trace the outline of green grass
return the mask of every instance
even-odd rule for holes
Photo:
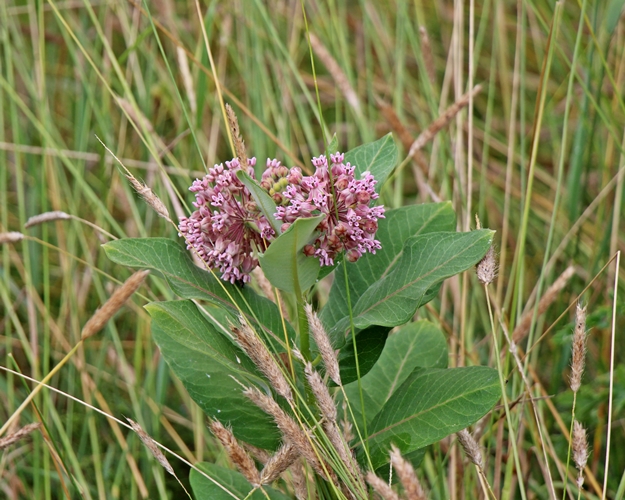
[[[498,407],[484,429],[488,479],[498,498],[521,498],[519,476],[527,498],[550,498],[542,471],[544,445],[557,491],[561,491],[561,469],[567,460],[567,440],[557,418],[569,429],[572,399],[567,380],[573,312],[560,316],[588,286],[581,300],[588,305],[590,334],[586,370],[575,416],[589,429],[590,468],[598,486],[587,477],[582,497],[598,498],[607,476],[608,498],[625,497],[623,411],[625,376],[622,351],[617,348],[609,468],[605,469],[613,290],[619,289],[616,346],[623,343],[623,280],[615,281],[614,265],[603,267],[624,246],[623,199],[625,156],[625,27],[621,0],[557,3],[540,0],[519,2],[476,2],[473,23],[469,2],[271,2],[200,2],[201,20],[194,0],[152,2],[8,0],[0,4],[0,231],[23,231],[25,240],[2,247],[0,293],[1,366],[41,380],[79,339],[82,325],[130,272],[109,262],[99,248],[106,235],[74,219],[23,229],[29,216],[58,209],[89,221],[119,238],[131,236],[177,236],[175,231],[138,198],[96,136],[165,201],[173,215],[187,214],[192,204],[186,187],[208,167],[233,157],[218,91],[236,110],[249,155],[308,166],[335,132],[344,151],[393,131],[404,159],[408,148],[378,102],[390,106],[410,141],[475,83],[483,86],[473,103],[472,121],[466,108],[423,149],[426,162],[422,177],[438,198],[453,201],[460,229],[474,228],[475,212],[484,226],[495,229],[500,262],[499,280],[491,288],[499,346],[506,344],[502,326],[511,331],[570,263],[578,270],[544,314],[537,314],[522,348],[532,352],[524,361],[543,431],[541,439],[523,381],[509,356],[502,363],[511,414]],[[0,486],[9,498],[65,498],[64,487],[72,498],[182,498],[182,488],[150,457],[136,435],[79,402],[91,404],[118,418],[132,417],[154,438],[192,462],[206,460],[226,464],[229,459],[209,434],[204,417],[169,370],[153,344],[144,303],[173,296],[165,283],[151,275],[149,283],[98,336],[92,338],[50,382],[61,394],[44,389],[22,415],[21,424],[42,420],[46,429],[0,452]],[[437,301],[418,313],[439,323],[448,336],[451,363],[496,365],[485,293],[471,273],[446,281]],[[447,441],[431,447],[418,472],[433,499],[469,497],[481,491],[476,473]],[[383,190],[383,203],[390,207],[431,201],[431,196],[419,187],[409,161]],[[350,104],[322,58],[312,57],[301,5],[309,27],[340,66],[360,103],[359,111]],[[10,372],[0,375],[0,422],[7,420],[34,387]],[[178,476],[187,484],[188,466],[169,457]],[[418,27],[426,27],[432,51],[425,49]],[[509,447],[510,426],[519,439],[516,453]],[[202,26],[212,53],[209,59]]]

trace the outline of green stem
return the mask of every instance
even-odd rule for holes
[[[297,305],[297,310],[299,330],[299,334],[300,340],[299,345],[300,351],[303,357],[309,362],[311,358],[310,347],[310,343],[309,326],[307,317],[305,313],[304,306],[304,301],[302,296],[298,296]]]

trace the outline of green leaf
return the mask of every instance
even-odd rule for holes
[[[326,152],[329,154],[333,154],[337,152],[338,150],[338,140],[336,132],[332,137],[331,141],[328,145],[327,150]]]
[[[315,283],[320,270],[320,264],[318,258],[304,256],[303,248],[312,240],[318,225],[325,216],[298,219],[268,247],[264,254],[259,256],[260,264],[265,275],[272,285],[281,290],[299,295]]]
[[[424,320],[406,325],[393,334],[389,336],[380,357],[369,373],[362,377],[361,382],[367,414],[367,420],[369,424],[398,388],[416,368],[445,368],[447,364],[448,353],[446,339],[437,327],[428,321]],[[345,391],[355,416],[356,423],[360,425],[362,418],[359,392],[357,382],[344,384]],[[360,346],[360,335],[358,341]]]
[[[391,444],[395,444],[402,453],[409,453],[433,443],[474,423],[487,413],[500,397],[500,390],[497,371],[486,367],[468,367],[455,369],[417,368],[393,394],[372,422],[368,441],[371,460],[375,469],[388,462],[389,451]]]
[[[282,321],[279,310],[273,302],[257,294],[248,286],[233,285],[218,278],[211,273],[197,267],[192,261],[188,252],[174,240],[162,238],[138,238],[136,239],[122,239],[106,243],[103,248],[108,258],[115,262],[129,267],[153,269],[162,273],[174,292],[182,298],[207,300],[221,307],[235,319],[239,314],[239,308],[248,319],[256,326],[255,316],[268,335],[278,335],[283,338]],[[295,334],[290,324],[286,323],[288,335],[292,338]],[[223,328],[228,329],[228,325],[219,324]]]
[[[484,229],[465,233],[434,233],[412,237],[407,240],[401,255],[388,269],[380,280],[366,290],[354,307],[354,323],[357,328],[364,328],[370,325],[395,326],[400,325],[408,321],[422,304],[422,300],[428,290],[441,281],[473,266],[479,262],[492,243],[493,231]]]
[[[236,437],[255,446],[266,449],[274,449],[280,443],[280,433],[270,417],[253,404],[242,393],[242,386],[256,385],[264,391],[269,391],[269,386],[243,351],[237,348],[202,315],[193,302],[184,300],[152,303],[145,306],[152,319],[152,328],[155,341],[168,365],[182,382],[192,398],[209,417],[231,425]]]
[[[287,500],[291,498],[268,486],[263,486],[263,490],[267,493],[267,497],[263,492],[259,490],[255,491],[252,495],[248,496],[253,488],[241,473],[228,468],[221,467],[215,464],[204,462],[196,464],[199,469],[207,474],[212,480],[208,478],[196,470],[192,469],[190,475],[190,481],[196,500],[229,500],[236,499],[241,500],[245,499],[254,500],[266,500],[268,496],[272,500]]]
[[[373,326],[357,333],[357,343],[358,363],[361,377],[368,373],[375,365],[383,351],[390,329],[386,327]],[[352,340],[347,338],[345,347],[341,350],[338,357],[342,384],[345,385],[357,380],[356,358]]]
[[[374,254],[364,254],[355,264],[347,263],[340,264],[347,266],[347,281],[349,287],[352,309],[364,292],[378,281],[396,261],[401,253],[406,239],[416,235],[442,231],[453,231],[456,224],[456,218],[450,202],[407,206],[386,212],[385,218],[379,220],[379,227],[375,237],[380,241],[382,248]],[[335,325],[348,316],[348,307],[345,274],[343,269],[339,269],[335,274],[335,278],[328,301],[320,316],[329,331],[339,332]],[[339,337],[335,335],[333,339],[337,348],[341,347],[345,342],[345,336]]]
[[[358,178],[364,171],[368,171],[377,179],[376,190],[379,192],[382,186],[396,165],[398,153],[396,145],[390,133],[377,141],[359,146],[345,153],[344,163],[350,162],[352,166],[356,166],[355,175]]]
[[[236,173],[237,178],[247,187],[261,212],[269,222],[275,231],[277,235],[281,235],[281,222],[277,220],[274,216],[276,212],[276,204],[270,195],[246,172],[242,170],[238,170]]]

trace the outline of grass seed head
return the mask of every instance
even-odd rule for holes
[[[583,470],[586,466],[589,454],[586,431],[579,421],[575,420],[574,422],[572,443],[573,453],[573,457],[576,467],[579,471],[578,486],[581,487],[584,481],[583,474]]]
[[[255,487],[261,485],[261,478],[253,460],[244,448],[238,442],[232,432],[221,424],[221,422],[214,420],[209,425],[212,433],[220,442],[225,449],[232,461],[249,482]]]
[[[586,337],[586,309],[578,303],[576,307],[575,321],[575,325],[572,342],[572,358],[571,363],[570,386],[573,392],[577,392],[581,385],[581,381],[585,365]]]
[[[137,290],[150,272],[149,270],[143,270],[134,273],[118,288],[104,304],[101,308],[97,310],[84,326],[81,333],[81,339],[84,340],[98,333],[105,325],[117,312],[124,304]]]

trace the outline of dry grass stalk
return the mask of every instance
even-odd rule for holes
[[[466,428],[456,433],[458,440],[470,461],[474,464],[481,470],[483,469],[483,459],[480,447],[472,435]]]
[[[15,443],[19,441],[41,426],[39,422],[28,424],[15,432],[8,435],[0,439],[0,451]]]
[[[134,273],[118,288],[104,304],[101,308],[97,310],[84,326],[81,333],[81,340],[84,340],[98,333],[105,325],[117,312],[124,304],[137,290],[150,272],[149,270],[143,270]]]
[[[176,478],[173,468],[157,445],[153,438],[152,438],[142,429],[140,425],[129,418],[125,419],[130,423],[131,427],[162,467],[170,474]]]
[[[422,487],[411,464],[403,458],[399,449],[393,445],[391,452],[391,463],[395,470],[403,486],[407,499],[412,500],[425,500],[426,496]]]
[[[572,358],[571,363],[570,386],[573,392],[577,392],[581,385],[581,381],[585,365],[586,337],[586,307],[583,307],[578,303],[576,307],[575,322],[575,327],[572,342]]]
[[[583,470],[586,466],[589,454],[586,433],[586,431],[579,421],[574,420],[572,444],[573,452],[573,459],[579,472],[577,483],[580,489],[584,482]]]
[[[412,157],[428,143],[432,140],[439,131],[448,125],[455,116],[465,107],[469,104],[469,100],[481,91],[481,86],[477,85],[470,91],[461,96],[459,100],[454,103],[449,107],[438,117],[433,121],[427,129],[422,132],[412,144],[408,156]]]
[[[277,425],[287,440],[291,442],[310,465],[314,468],[317,473],[325,479],[328,478],[306,434],[292,418],[286,414],[282,408],[271,398],[264,394],[254,387],[250,387],[244,391],[244,394],[253,402],[266,413],[272,416]]]
[[[240,318],[241,324],[240,328],[231,325],[231,330],[239,344],[257,366],[265,375],[278,394],[290,401],[293,401],[292,391],[285,377],[279,367],[275,359],[267,349],[264,344],[258,337],[252,328],[247,324],[243,318]]]
[[[59,220],[65,220],[72,219],[72,216],[62,211],[50,211],[30,217],[25,224],[23,228],[28,228],[47,222]]]
[[[244,142],[241,135],[237,117],[234,111],[230,105],[226,103],[225,106],[229,127],[231,131],[234,143],[235,152],[242,169],[245,170],[248,164],[248,159]]]
[[[361,107],[359,99],[355,91],[351,85],[345,73],[334,58],[320,40],[314,33],[310,32],[309,34],[311,46],[314,52],[326,67],[345,99],[359,116],[361,113]]]
[[[164,204],[156,194],[146,185],[137,180],[131,173],[124,174],[133,187],[149,206],[151,206],[159,216],[169,221],[171,221],[168,210]]]
[[[421,39],[421,47],[427,74],[430,81],[433,86],[436,82],[436,73],[432,49],[428,33],[424,26],[420,26],[419,30]]]
[[[197,108],[197,101],[195,91],[194,92],[193,79],[189,68],[188,59],[185,50],[181,47],[177,47],[177,54],[178,64],[182,78],[183,84],[185,88],[185,92],[189,100],[189,103],[192,114],[195,115]]]
[[[288,442],[281,446],[278,450],[267,462],[260,475],[260,484],[269,484],[275,480],[289,467],[295,462],[300,455],[295,446],[292,443]]]
[[[329,376],[337,385],[341,385],[340,373],[338,359],[323,325],[310,304],[305,304],[305,310],[309,324],[310,330],[317,345]]]
[[[135,107],[127,100],[121,97],[117,97],[117,101],[120,106],[137,126],[141,129],[144,129],[151,134],[155,133],[154,132],[154,128],[149,120]]]
[[[546,291],[542,298],[539,300],[537,317],[543,314],[555,300],[560,292],[566,285],[570,279],[575,273],[575,269],[573,266],[569,266]],[[529,331],[531,325],[533,314],[533,310],[529,309],[522,317],[512,334],[512,341],[517,345],[525,336]]]
[[[366,478],[367,481],[382,498],[384,500],[400,500],[396,492],[394,492],[388,484],[383,480],[370,471],[367,473]]]
[[[253,460],[244,448],[238,442],[232,432],[221,424],[222,423],[214,419],[209,426],[212,433],[220,442],[225,449],[232,461],[249,482],[255,487],[261,485],[261,478]]]
[[[10,232],[6,232],[0,233],[0,244],[13,243],[21,241],[24,237],[24,234],[21,233],[16,231],[12,231]]]

